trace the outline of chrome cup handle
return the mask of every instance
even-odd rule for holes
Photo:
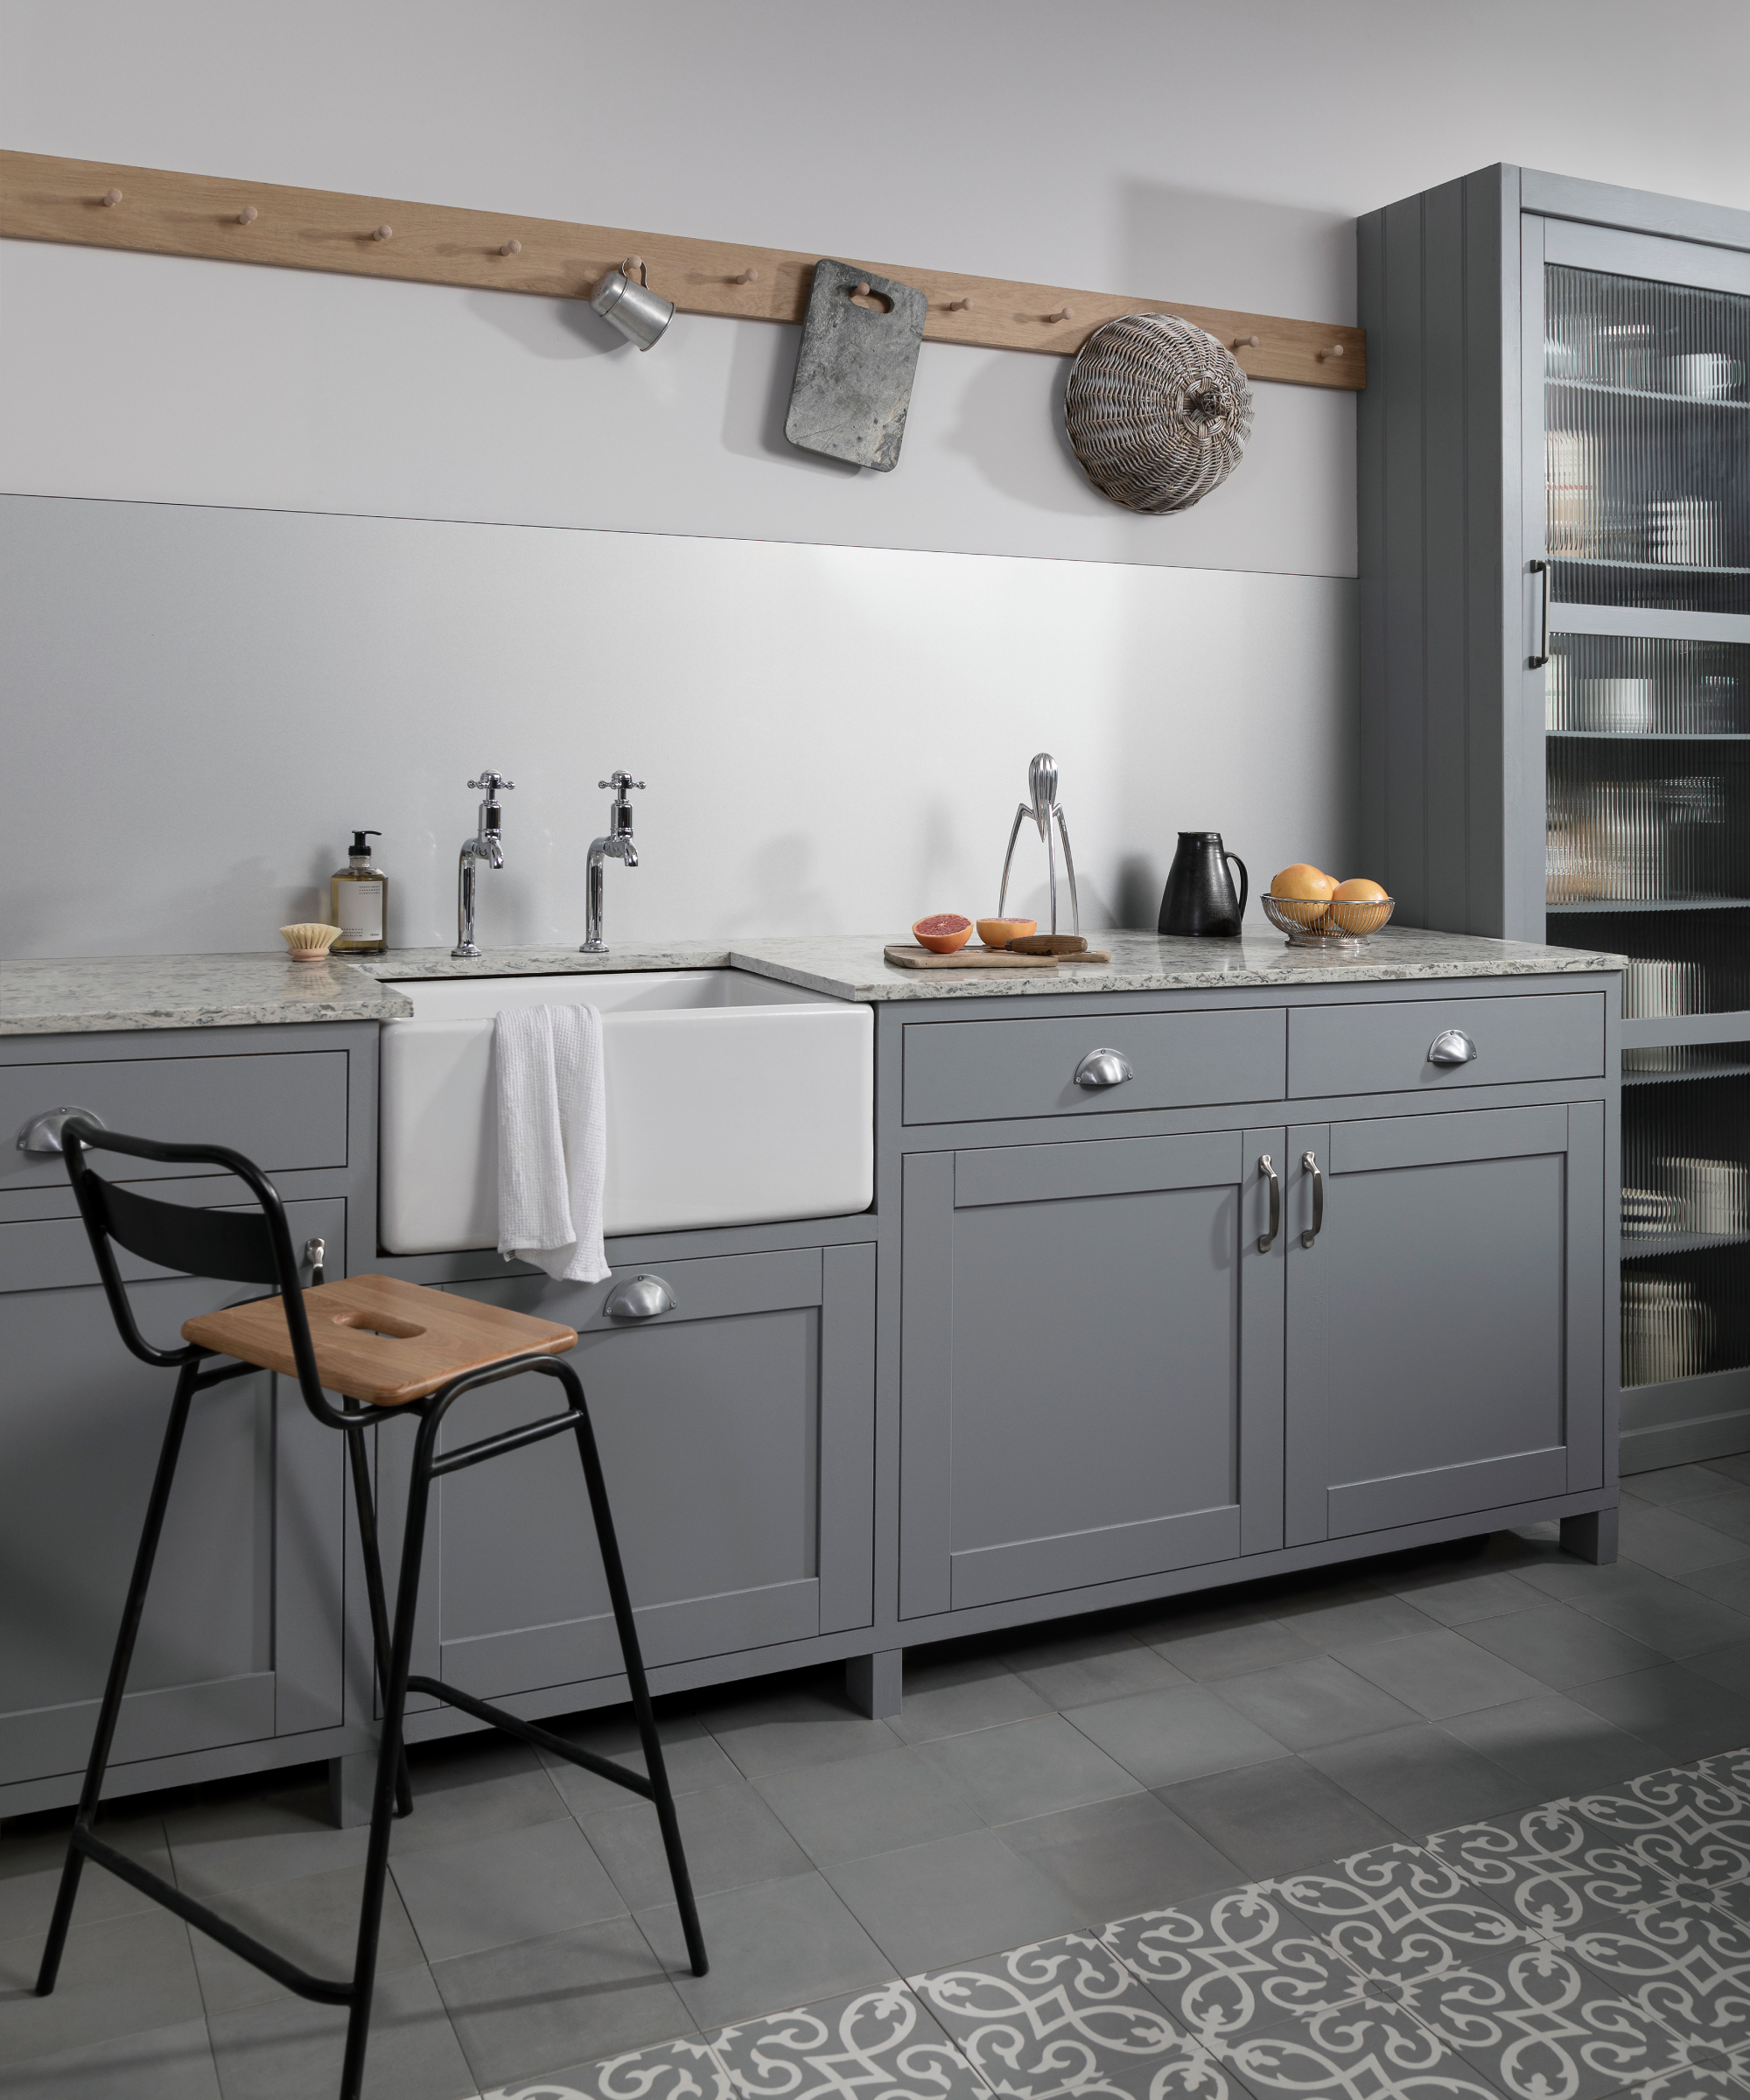
[[[1260,1154],[1258,1164],[1261,1173],[1267,1178],[1269,1187],[1269,1220],[1267,1231],[1257,1240],[1257,1251],[1262,1254],[1269,1251],[1279,1230],[1281,1220],[1281,1182],[1270,1154]]]
[[[16,1149],[30,1156],[64,1156],[63,1136],[66,1121],[78,1116],[98,1130],[107,1128],[102,1117],[94,1110],[81,1106],[63,1104],[27,1117],[16,1134]]]
[[[1462,1029],[1452,1028],[1442,1032],[1433,1040],[1427,1054],[1427,1061],[1437,1066],[1453,1067],[1476,1060],[1478,1054],[1474,1041]]]
[[[1314,1152],[1310,1149],[1303,1154],[1301,1166],[1312,1178],[1312,1217],[1311,1228],[1303,1230],[1300,1236],[1303,1248],[1310,1250],[1313,1245],[1323,1224],[1324,1194],[1323,1178]]]
[[[604,1299],[602,1312],[606,1318],[625,1320],[647,1320],[675,1309],[676,1302],[669,1286],[661,1276],[641,1273],[617,1284]]]
[[[1074,1082],[1084,1088],[1099,1089],[1115,1087],[1126,1082],[1133,1077],[1132,1068],[1121,1053],[1110,1047],[1096,1047],[1085,1054],[1079,1062],[1074,1074]]]

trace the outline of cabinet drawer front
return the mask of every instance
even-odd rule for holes
[[[1170,1013],[1135,1013],[907,1025],[904,1032],[904,1121],[914,1124],[1152,1110],[1279,1098],[1284,1085],[1285,1016],[1281,1009],[1242,1008]],[[1088,1051],[1108,1047],[1117,1050],[1130,1066],[1132,1077],[1118,1085],[1088,1089],[1075,1081],[1077,1066]]]
[[[58,1157],[28,1157],[13,1147],[10,1137],[32,1116],[60,1104],[90,1109],[112,1129],[173,1143],[207,1143],[237,1149],[269,1173],[346,1165],[347,1054],[330,1051],[0,1066],[0,1190],[66,1186],[66,1166]],[[214,1174],[211,1166],[158,1163],[109,1155],[99,1170],[127,1181]]]
[[[1489,1085],[1600,1077],[1605,1071],[1605,999],[1600,992],[1491,998],[1457,998],[1297,1009],[1288,1018],[1289,1094],[1296,1097],[1452,1089]],[[1475,1059],[1452,1066],[1428,1061],[1435,1040],[1447,1030],[1460,1031],[1475,1046]]]

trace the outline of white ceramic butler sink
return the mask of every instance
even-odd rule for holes
[[[872,1010],[734,970],[401,981],[415,1016],[383,1024],[381,1049],[380,1239],[387,1251],[406,1255],[497,1245],[497,1147],[491,1065],[493,1015],[504,1007],[587,1002],[603,1014],[608,1141],[605,1228],[612,1235],[858,1213],[872,1200],[873,1034]]]

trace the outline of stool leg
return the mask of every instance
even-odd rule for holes
[[[96,1810],[114,1736],[194,1389],[195,1366],[189,1364],[180,1373],[158,1464],[75,1817],[75,1829],[89,1824]],[[38,1995],[48,1995],[54,1989],[85,1856],[71,1840],[35,1987]]]
[[[429,1415],[421,1421],[409,1496],[396,1612],[384,1687],[374,1796],[360,1908],[351,2007],[339,2100],[360,2100],[369,2029],[391,1829],[400,1775],[404,1772],[403,1714],[410,1673],[430,1478],[430,1467],[441,1415]]]
[[[390,1634],[371,1484],[361,1427],[345,1432],[360,1535],[378,1685],[386,1700],[389,1675]],[[404,1817],[412,1812],[410,1782],[403,1744],[397,1776],[396,1814]]]
[[[617,1543],[606,1489],[581,1386],[568,1365],[555,1365],[582,1417],[576,1432],[601,1557],[623,1656],[623,1659],[692,1972],[696,1976],[706,1975],[709,1965],[673,1798],[650,1700],[630,1599]]]

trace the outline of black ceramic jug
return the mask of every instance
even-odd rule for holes
[[[1227,852],[1219,832],[1180,832],[1177,850],[1170,870],[1159,914],[1158,930],[1161,934],[1237,938],[1250,889],[1245,864],[1236,855]],[[1240,886],[1236,900],[1229,864],[1239,870]]]

